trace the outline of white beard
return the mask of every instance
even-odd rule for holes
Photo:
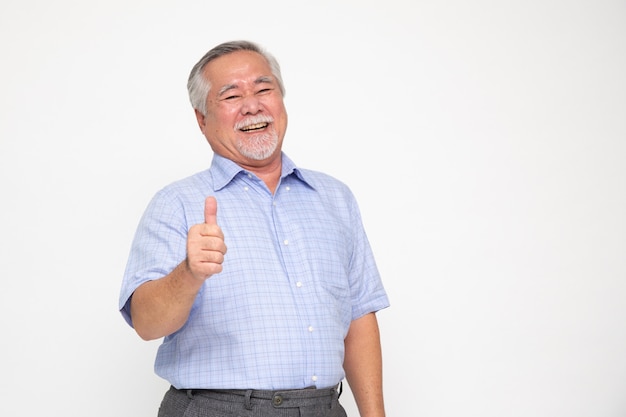
[[[263,160],[271,156],[275,151],[278,145],[278,136],[275,131],[271,131],[257,134],[243,138],[239,138],[236,143],[238,151],[245,157],[255,160]]]

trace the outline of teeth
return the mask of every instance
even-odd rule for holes
[[[255,124],[243,127],[243,128],[240,129],[244,131],[254,130],[266,127],[269,124],[267,123],[258,123],[256,124]]]

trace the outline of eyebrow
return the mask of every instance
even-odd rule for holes
[[[227,92],[231,90],[239,88],[237,84],[227,84],[222,87],[218,92],[218,97],[221,96]],[[259,76],[254,82],[255,85],[266,83],[272,83],[274,82],[274,78],[270,76]]]
[[[255,80],[255,84],[268,83],[272,83],[274,80],[274,78],[270,76],[261,76]]]

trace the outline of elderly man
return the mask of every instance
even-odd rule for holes
[[[192,69],[187,87],[200,129],[214,152],[211,168],[169,185],[158,192],[147,207],[136,232],[121,289],[119,309],[141,338],[148,340],[163,338],[155,363],[156,373],[172,384],[161,404],[158,416],[346,416],[338,401],[344,376],[349,383],[362,417],[384,417],[380,337],[375,313],[389,305],[353,195],[344,184],[327,175],[297,167],[281,150],[287,124],[283,85],[277,60],[257,45],[246,40],[220,44],[208,52]]]

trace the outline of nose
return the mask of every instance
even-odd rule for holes
[[[250,95],[243,98],[241,110],[242,114],[254,114],[258,113],[261,109],[261,104],[258,98],[254,95]]]

